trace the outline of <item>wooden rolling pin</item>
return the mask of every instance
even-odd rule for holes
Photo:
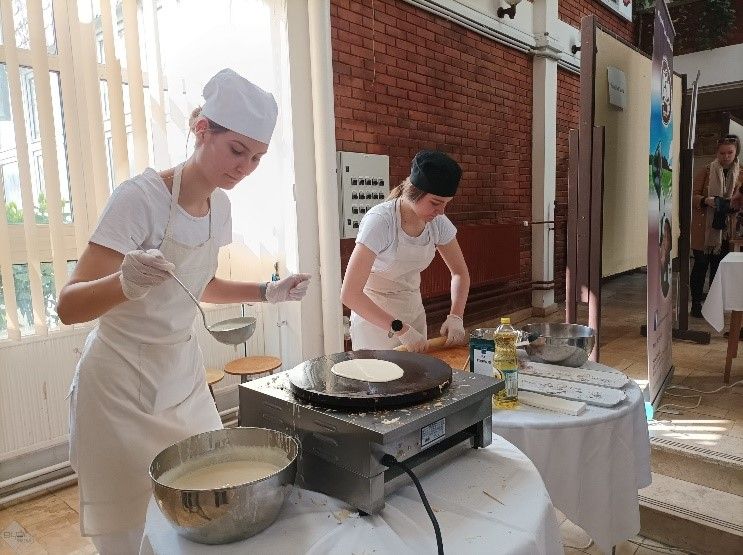
[[[427,348],[426,352],[428,352],[443,348],[447,340],[447,337],[439,337],[427,340]],[[405,345],[401,345],[393,349],[396,351],[408,351],[407,347]]]

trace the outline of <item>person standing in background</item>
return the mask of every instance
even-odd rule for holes
[[[743,172],[739,163],[740,147],[739,137],[732,135],[728,135],[718,140],[717,158],[706,167],[695,179],[693,190],[691,236],[691,247],[693,251],[694,261],[690,277],[690,289],[692,301],[691,317],[702,318],[701,308],[704,297],[704,287],[708,272],[710,284],[713,280],[719,263],[729,251],[729,241],[734,235],[733,225],[736,219],[729,215],[739,209],[734,206],[741,203],[738,198],[732,203],[732,198],[743,182]]]

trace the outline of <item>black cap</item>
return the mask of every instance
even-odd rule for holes
[[[416,154],[411,164],[410,182],[418,189],[431,194],[444,197],[453,197],[456,193],[462,172],[460,166],[446,154],[439,151],[425,150]]]

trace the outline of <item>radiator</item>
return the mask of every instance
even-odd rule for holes
[[[0,346],[0,467],[5,462],[43,450],[66,444],[68,439],[68,391],[83,344],[91,326],[81,326],[80,329],[69,329],[38,338],[25,338],[19,343]],[[234,347],[220,344],[213,340],[204,329],[199,314],[195,327],[207,367],[222,367],[229,361],[245,354],[245,346]],[[261,308],[246,306],[246,316],[255,316],[258,320],[255,333],[246,346],[248,354],[263,354],[264,334]],[[213,322],[242,315],[239,306],[207,308],[207,320]],[[236,388],[240,377],[228,375],[214,387],[216,396],[220,390]],[[0,482],[8,478],[4,470],[0,475]]]

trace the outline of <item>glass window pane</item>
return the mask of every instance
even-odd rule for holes
[[[8,339],[7,324],[7,317],[5,301],[3,287],[2,276],[0,273],[0,339]]]
[[[6,151],[15,150],[15,135],[13,124],[9,86],[6,68],[6,64],[0,64],[0,150],[3,154],[3,159],[8,155]],[[14,153],[10,154],[15,157]]]
[[[17,162],[13,161],[0,166],[0,178],[2,182],[5,197],[4,200],[6,216],[8,224],[23,224],[23,208],[21,196],[20,182]]]
[[[44,299],[46,324],[49,329],[59,328],[59,319],[56,311],[57,301],[57,296],[55,286],[53,264],[50,262],[41,262],[42,286],[42,291]]]
[[[32,158],[32,173],[33,189],[34,207],[35,223],[40,224],[49,224],[49,219],[48,204],[45,192],[43,166],[43,157],[40,151],[35,153]]]
[[[111,132],[107,130],[105,137],[106,158],[107,172],[109,187],[109,191],[112,192],[114,188],[113,167],[113,158],[112,139]]]
[[[27,0],[12,0],[12,5],[14,24],[16,47],[24,49],[30,49],[30,32],[28,19]],[[57,54],[56,36],[55,25],[53,10],[53,0],[42,0],[42,12],[47,51],[50,54]]]
[[[48,209],[44,182],[43,159],[35,86],[35,81],[32,68],[20,67],[20,79],[24,117],[26,123],[29,160],[30,164],[32,193],[34,201],[34,211],[36,224],[48,224]]]
[[[33,69],[29,67],[20,67],[20,81],[24,114],[26,124],[27,138],[29,142],[40,141],[40,133],[38,119],[38,114],[36,101],[35,80],[33,73]]]
[[[50,78],[55,135],[55,141],[57,152],[57,158],[61,200],[62,222],[68,224],[74,222],[74,214],[73,209],[69,175],[68,155],[63,115],[60,77],[58,72],[50,71]]]
[[[34,334],[34,321],[28,268],[27,264],[13,264],[13,271],[14,283],[16,291],[16,300],[18,308],[18,318],[22,336]]]
[[[148,165],[154,165],[154,140],[152,122],[153,124],[152,107],[152,100],[150,94],[150,87],[144,87],[144,102],[145,114],[146,136],[148,144]]]
[[[126,59],[126,54],[124,34],[123,7],[123,0],[101,0],[104,1],[110,1],[111,5],[111,12],[113,19],[112,26],[114,38],[115,58],[118,59],[121,65],[122,69],[126,69],[127,60]]]
[[[47,51],[50,54],[57,55],[56,33],[53,9],[53,0],[43,0],[42,6],[45,35],[46,39]]]
[[[18,48],[29,49],[30,47],[30,39],[28,21],[28,15],[27,11],[26,0],[12,0],[12,7],[14,23],[16,45]]]
[[[78,261],[76,260],[68,260],[67,263],[67,278],[70,279]]]

